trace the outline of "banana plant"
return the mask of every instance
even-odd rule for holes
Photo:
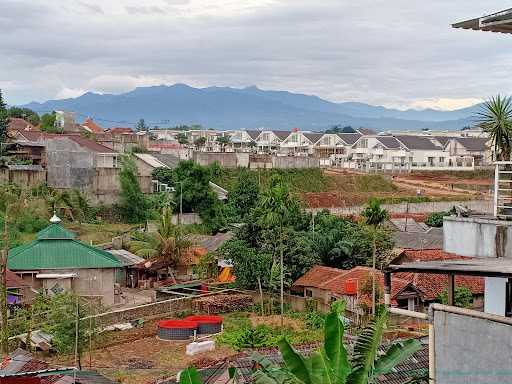
[[[256,360],[260,367],[253,375],[255,384],[282,384],[286,383],[303,384],[372,384],[378,376],[391,372],[393,368],[411,356],[421,348],[419,341],[413,339],[394,344],[382,355],[378,354],[388,315],[385,309],[380,309],[375,317],[363,331],[356,341],[350,358],[343,341],[344,325],[342,316],[345,305],[342,301],[333,304],[331,312],[327,315],[324,328],[324,344],[321,349],[312,353],[307,357],[303,356],[296,352],[286,339],[282,339],[279,343],[279,348],[285,364],[282,368],[262,364]]]

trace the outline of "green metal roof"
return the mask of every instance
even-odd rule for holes
[[[73,239],[77,236],[72,232],[67,230],[58,224],[52,224],[38,232],[36,238],[41,240],[48,239]]]
[[[74,239],[74,234],[66,230],[58,224],[53,224],[38,233],[36,240],[28,244],[11,249],[8,256],[8,268],[12,270],[65,269],[92,268],[117,268],[122,266],[115,256],[103,250],[82,243]]]

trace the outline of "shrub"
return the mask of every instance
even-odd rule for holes
[[[471,291],[468,287],[460,286],[455,288],[454,299],[454,305],[458,307],[468,308],[472,307],[473,303],[473,296]],[[448,299],[447,290],[445,290],[439,295],[438,300],[443,304],[448,304]]]
[[[443,225],[443,218],[450,215],[450,212],[434,212],[427,216],[425,223],[426,224],[431,227],[442,227]]]

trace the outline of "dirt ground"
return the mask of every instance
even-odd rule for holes
[[[392,175],[388,175],[394,187],[394,191],[334,191],[315,193],[303,193],[302,198],[310,208],[346,207],[364,204],[372,197],[387,198],[406,198],[415,196],[419,188],[424,196],[436,199],[446,199],[455,200],[460,197],[460,199],[476,199],[488,197],[493,181],[490,177],[470,172],[448,173],[435,173],[415,173]],[[346,170],[329,169],[324,172],[334,177],[342,184],[344,177],[353,177],[357,175],[369,175]]]
[[[88,349],[82,354],[82,368],[96,370],[108,377],[126,384],[148,384],[153,383],[157,380],[171,377],[180,370],[192,365],[197,365],[200,361],[202,366],[205,361],[214,361],[237,354],[233,349],[225,346],[217,346],[215,351],[203,353],[193,356],[186,356],[185,351],[187,342],[176,342],[157,340],[156,335],[157,322],[153,321],[145,324],[143,328],[138,328],[126,331],[121,331],[108,334],[107,339],[102,341],[108,346],[98,349],[93,349],[90,357]],[[73,357],[69,356],[45,358],[43,359],[55,365],[73,365]]]

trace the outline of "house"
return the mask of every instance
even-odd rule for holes
[[[258,152],[265,153],[275,153],[279,152],[280,146],[283,141],[290,135],[291,131],[267,130],[262,130],[258,136],[257,141]]]
[[[30,290],[30,285],[13,272],[7,269],[6,274],[7,300],[9,307],[18,305],[22,305],[28,303],[30,295],[29,288]]]
[[[32,131],[39,130],[38,128],[32,125],[32,124],[21,118],[10,118],[9,120],[8,129],[7,129],[9,136],[15,132],[16,131]]]
[[[112,306],[116,301],[114,294],[115,271],[123,265],[110,253],[78,241],[74,233],[65,229],[61,224],[59,218],[54,215],[50,221],[50,225],[39,232],[33,242],[13,248],[9,252],[7,266],[35,290],[42,290],[45,294],[52,295],[65,291],[69,291],[86,298],[100,302],[106,306]]]
[[[313,154],[313,146],[322,138],[323,134],[319,133],[306,132],[302,132],[296,129],[289,133],[280,143],[280,154],[307,156]]]
[[[81,126],[81,128],[85,130],[87,132],[95,134],[103,133],[106,131],[96,123],[95,123],[91,117],[88,117]]]
[[[356,314],[364,314],[371,305],[371,294],[372,268],[358,265],[350,270],[344,270],[321,266],[315,266],[293,283],[291,289],[305,297],[318,299],[323,308],[328,308],[328,304],[332,301],[339,299],[345,300],[347,304],[347,310]],[[448,280],[445,276],[432,274],[422,275],[411,273],[396,274],[392,282],[390,295],[392,306],[413,310],[426,311],[430,303],[437,301],[439,297],[448,287]],[[484,291],[484,280],[479,278],[464,276],[456,276],[457,285],[469,288],[474,296],[474,305],[477,309],[482,307],[482,298]],[[439,250],[419,251],[407,250],[393,261],[419,257],[425,260],[439,258],[446,260],[458,259],[462,257],[445,253]],[[381,271],[375,270],[378,289],[381,293],[384,285],[384,275]]]
[[[409,157],[407,160],[409,161],[411,169],[434,169],[438,167],[445,167],[448,161],[447,157],[448,155],[444,150],[444,148],[435,139],[428,136],[414,135],[396,135],[395,137],[409,153]]]
[[[488,138],[474,137],[453,137],[445,144],[445,148],[449,153],[452,158],[450,160],[454,166],[487,166],[492,164],[492,152],[490,147]]]
[[[55,127],[59,129],[60,132],[65,133],[78,133],[80,130],[79,126],[75,122],[75,112],[59,111],[55,111]]]

